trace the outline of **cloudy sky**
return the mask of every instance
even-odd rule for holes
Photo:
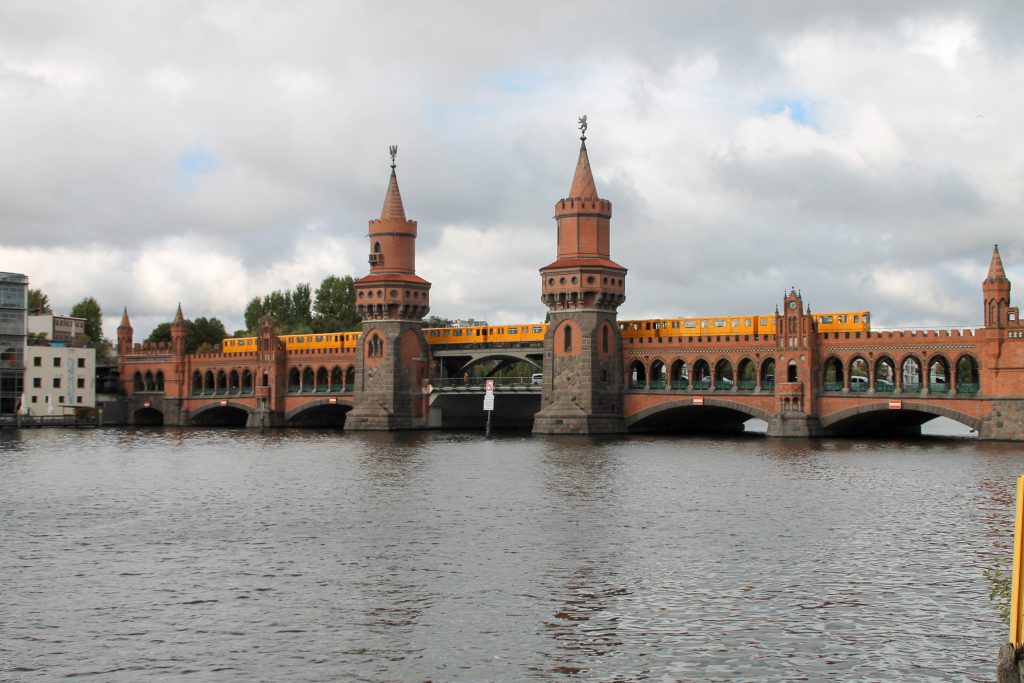
[[[389,172],[388,144],[399,145],[398,175],[408,216],[419,221],[418,273],[433,283],[432,313],[502,322],[543,319],[538,268],[555,258],[554,205],[569,189],[578,150],[577,117],[589,115],[588,147],[599,193],[613,203],[612,256],[629,270],[622,318],[769,312],[794,285],[816,311],[867,309],[883,327],[980,324],[982,282],[995,242],[1018,289],[1024,284],[1024,3],[863,0],[852,2],[448,2],[4,0],[0,10],[0,270],[26,272],[60,313],[88,294],[97,297],[107,315],[108,337],[127,305],[140,339],[182,303],[187,316],[218,316],[233,331],[249,298],[334,274],[366,274],[367,220],[379,216]]]

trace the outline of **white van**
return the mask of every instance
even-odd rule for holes
[[[543,379],[543,373],[536,373],[531,376],[531,385],[538,386],[542,385]]]

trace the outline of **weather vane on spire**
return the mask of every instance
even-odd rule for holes
[[[395,161],[398,149],[397,145],[390,145],[389,150],[391,158],[392,163],[391,164],[391,168],[394,169],[396,165]]]
[[[581,131],[581,140],[585,141],[586,137],[587,123],[587,115],[585,114],[578,119],[579,127]]]

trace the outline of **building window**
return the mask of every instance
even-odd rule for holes
[[[41,388],[41,378],[36,377],[38,378],[33,378],[33,388]]]
[[[82,398],[83,397],[80,396],[76,397],[76,402],[80,404],[81,402],[82,404]]]
[[[38,401],[38,396],[34,395],[31,398],[31,403],[37,403]]]
[[[82,389],[86,388],[85,387],[85,379],[83,378],[77,378],[77,388]]]
[[[61,379],[59,378],[54,378],[53,381],[53,388],[60,388],[61,386]]]
[[[77,367],[80,368],[85,368],[85,358],[78,358],[77,361]]]
[[[34,367],[41,367],[42,363],[42,358],[38,356],[37,356],[33,358],[34,363]]]
[[[59,403],[63,403],[64,401],[64,396],[62,395],[58,397],[58,401]]]
[[[53,367],[61,367],[61,358],[59,357],[54,357],[53,360]]]

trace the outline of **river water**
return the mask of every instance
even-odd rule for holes
[[[718,680],[992,680],[996,653],[1008,630],[991,604],[985,568],[1008,565],[1012,544],[1015,477],[1024,471],[1024,447],[963,440],[871,441],[629,436],[603,438],[426,432],[396,434],[169,429],[31,430],[0,432],[0,517],[3,529],[0,679],[19,681],[73,677],[102,681],[135,681],[161,677],[235,681]]]

